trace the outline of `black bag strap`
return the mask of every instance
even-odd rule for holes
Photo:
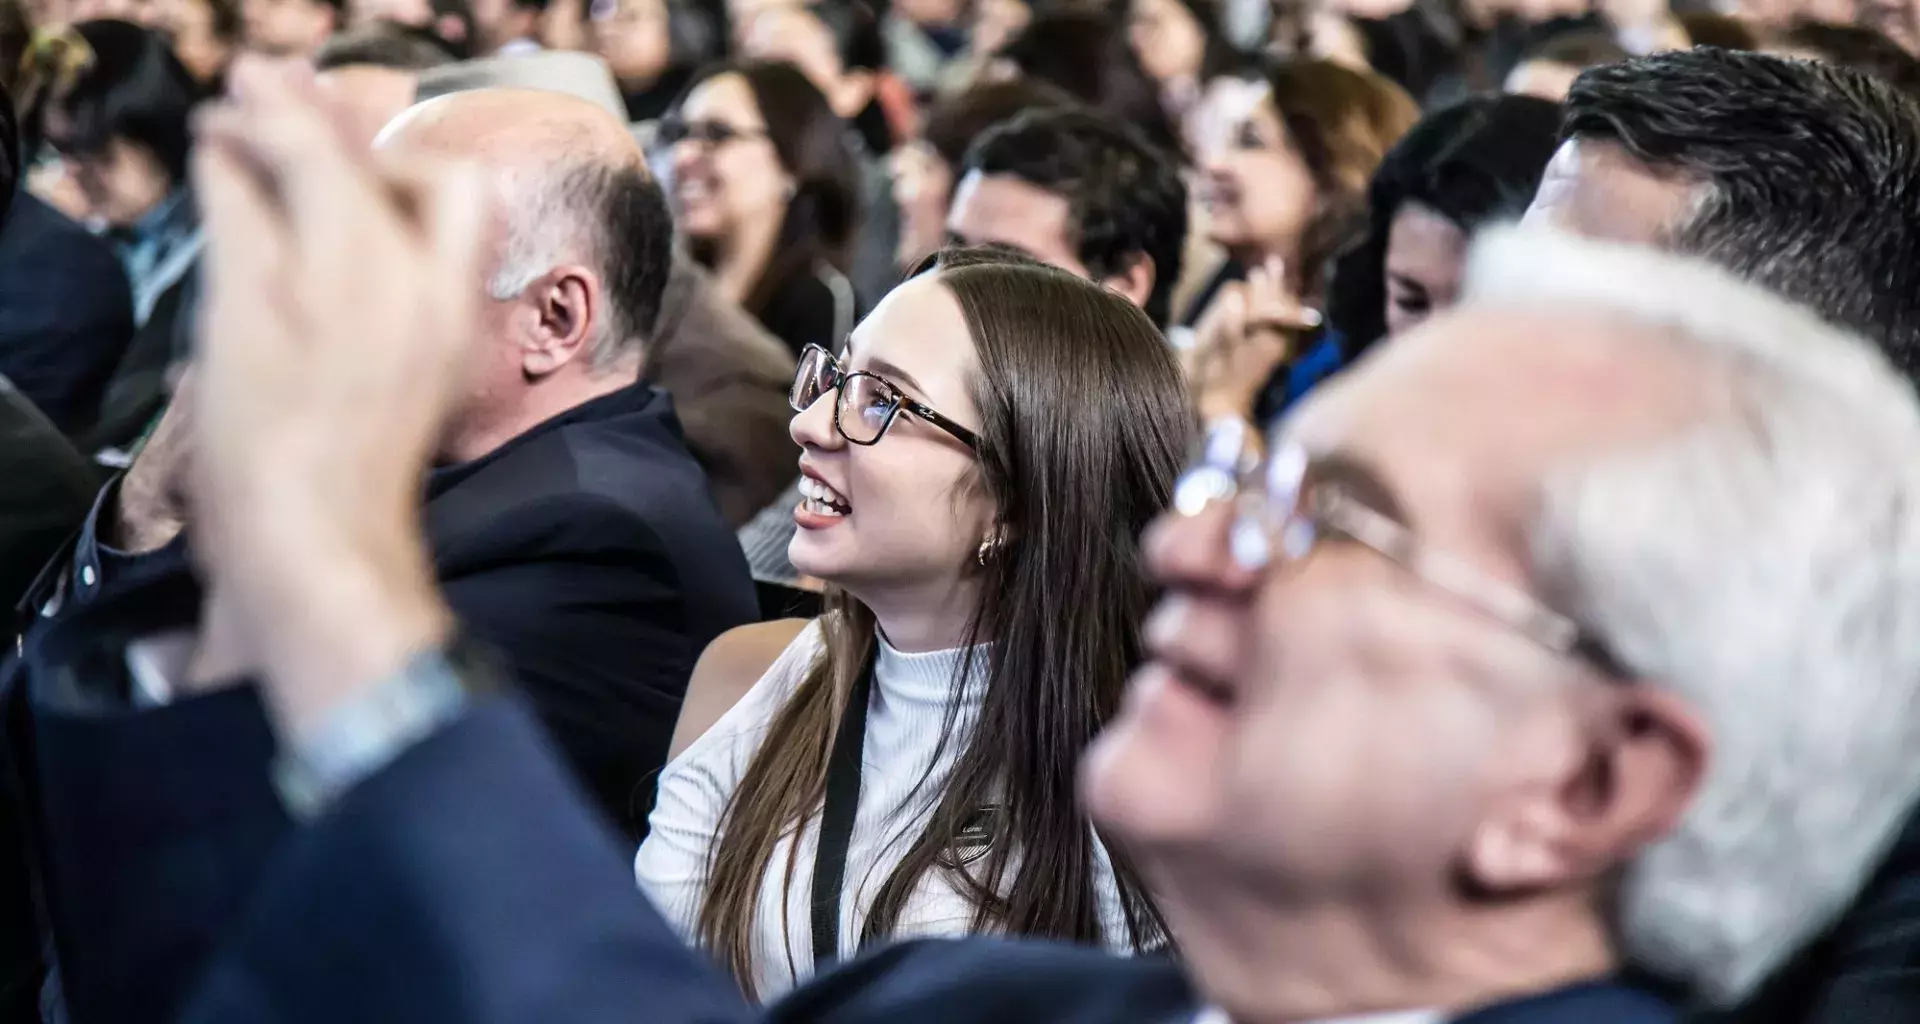
[[[865,733],[874,672],[871,660],[847,700],[829,757],[825,796],[811,887],[811,909],[814,970],[818,972],[839,958],[841,907],[849,843],[859,801]]]

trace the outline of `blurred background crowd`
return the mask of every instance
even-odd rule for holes
[[[0,605],[15,611],[0,682],[0,1021],[733,1020],[978,1020],[1402,1022],[1920,1022],[1920,404],[1920,0],[0,0]],[[1064,946],[893,946],[889,939],[984,933]]]

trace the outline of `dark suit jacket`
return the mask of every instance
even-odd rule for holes
[[[470,633],[504,653],[526,698],[596,807],[637,830],[648,806],[646,780],[661,765],[693,662],[714,635],[756,618],[756,602],[739,547],[707,497],[701,473],[683,447],[667,396],[643,385],[598,399],[535,428],[484,458],[432,474],[425,522],[443,589]],[[245,687],[139,712],[129,710],[124,641],[193,622],[199,595],[179,545],[129,561],[81,543],[54,618],[29,637],[21,682],[31,728],[14,760],[22,766],[44,898],[73,1021],[165,1020],[291,828],[266,780],[273,743],[254,693]]]
[[[1842,919],[1736,1012],[1699,1018],[1700,1024],[1899,1024],[1920,1021],[1920,815],[1911,817],[1888,857]]]
[[[523,717],[505,702],[485,706],[400,757],[285,850],[186,1014],[193,1024],[295,1024],[399,1019],[420,1024],[605,1024],[612,1021],[826,1024],[1046,1022],[1050,1024],[1188,1024],[1198,1011],[1197,998],[1177,967],[1162,958],[1117,959],[1089,949],[988,939],[920,941],[886,948],[818,977],[756,1018],[703,958],[689,951],[634,887],[624,853],[591,823]],[[1645,991],[1597,982],[1493,1007],[1460,1018],[1462,1024],[1672,1024],[1672,1007]]]
[[[107,382],[128,347],[134,331],[131,293],[122,265],[106,242],[28,193],[16,196],[0,233],[0,369],[64,434],[75,435],[91,427],[98,416]]]
[[[787,432],[793,413],[787,401],[795,369],[795,356],[752,317],[716,292],[708,273],[685,257],[676,255],[647,359],[645,377],[673,396],[690,448],[705,469],[715,500],[728,524],[738,529],[797,478],[798,449]]]
[[[0,610],[13,606],[37,572],[80,523],[99,483],[98,475],[44,415],[0,374]]]

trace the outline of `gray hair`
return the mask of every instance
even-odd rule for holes
[[[1470,259],[1468,297],[1471,304],[1587,309],[1646,325],[1696,359],[1726,402],[1722,411],[1657,443],[1586,460],[1548,473],[1529,535],[1536,581],[1561,609],[1595,633],[1636,677],[1677,694],[1705,717],[1716,750],[1701,789],[1674,835],[1647,849],[1624,873],[1614,921],[1624,954],[1636,964],[1688,984],[1697,998],[1719,1005],[1737,1001],[1847,908],[1886,850],[1920,790],[1920,432],[1920,402],[1879,351],[1809,312],[1700,262],[1525,229],[1500,229],[1479,242]]]
[[[498,301],[512,300],[554,267],[571,262],[597,268],[602,276],[602,304],[588,341],[589,368],[602,373],[641,355],[659,305],[657,291],[647,309],[632,309],[629,297],[623,294],[623,247],[629,240],[613,237],[622,225],[608,213],[621,201],[619,190],[633,187],[626,172],[601,163],[575,162],[540,173],[514,175],[505,187],[506,237],[498,266],[488,282],[488,295]],[[643,178],[642,187],[658,190]]]

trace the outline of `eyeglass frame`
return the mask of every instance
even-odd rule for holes
[[[817,352],[829,372],[828,382],[815,399],[815,403],[830,392],[834,394],[833,425],[836,432],[847,443],[865,447],[876,445],[885,437],[902,410],[906,411],[951,435],[977,453],[982,443],[976,433],[927,405],[912,398],[899,385],[883,376],[866,371],[846,371],[828,349],[816,344],[809,344],[803,348],[789,392],[789,405],[797,413],[805,413],[812,405],[802,406],[797,399],[808,357]],[[846,382],[856,378],[867,378],[885,387],[893,397],[885,420],[870,441],[855,440],[846,432],[841,422]]]
[[[673,114],[660,119],[656,125],[649,143],[653,148],[668,149],[682,142],[692,141],[704,147],[717,148],[734,142],[770,139],[769,128],[740,128],[722,121],[707,119],[692,121]],[[692,131],[695,125],[705,128],[714,127],[724,129],[722,138],[706,138]],[[669,137],[677,131],[677,137]]]
[[[1263,569],[1274,563],[1276,537],[1280,566],[1298,566],[1330,535],[1349,539],[1395,564],[1422,581],[1556,655],[1582,662],[1615,680],[1631,677],[1603,641],[1571,618],[1457,556],[1427,545],[1408,526],[1366,505],[1337,484],[1307,485],[1306,476],[1312,460],[1300,444],[1282,441],[1264,458],[1247,443],[1254,429],[1240,420],[1211,424],[1195,460],[1175,485],[1175,511],[1193,516],[1215,501],[1233,501],[1236,506],[1229,539],[1235,561],[1247,569]],[[1264,484],[1248,487],[1248,480],[1258,476]]]

